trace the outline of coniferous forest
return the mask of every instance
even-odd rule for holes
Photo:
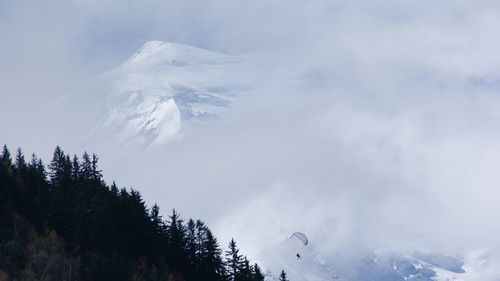
[[[5,145],[0,155],[0,281],[21,280],[113,281],[140,280],[197,281],[263,281],[264,276],[259,265],[250,263],[248,259],[240,253],[235,241],[231,240],[226,249],[222,249],[217,239],[202,220],[183,220],[174,209],[166,219],[162,217],[156,204],[149,209],[138,191],[117,187],[115,183],[108,185],[103,181],[102,172],[98,167],[98,156],[85,153],[81,157],[66,155],[60,147],[55,148],[52,160],[47,166],[33,154],[28,161],[19,148],[13,155]]]

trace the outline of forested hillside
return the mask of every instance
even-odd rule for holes
[[[81,158],[65,154],[58,146],[48,167],[33,154],[28,162],[19,148],[13,157],[5,145],[0,157],[0,281],[15,280],[27,280],[109,281],[142,280],[263,281],[264,276],[258,264],[251,264],[245,256],[241,255],[235,241],[230,241],[227,250],[223,250],[209,228],[200,220],[183,220],[175,210],[165,220],[160,214],[158,205],[148,207],[137,190],[120,188],[114,183],[109,185],[104,182],[98,166],[98,156],[84,153]]]

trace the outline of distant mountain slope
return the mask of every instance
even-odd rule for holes
[[[145,144],[165,142],[179,133],[184,122],[200,122],[213,118],[230,105],[233,99],[247,90],[248,86],[240,85],[231,79],[234,72],[242,62],[241,58],[221,54],[197,48],[179,44],[156,41],[152,41],[147,43],[118,69],[116,78],[113,80],[108,100],[110,108],[105,117],[104,125],[98,134],[117,133],[118,139],[122,141],[132,138],[140,138]]]
[[[113,70],[89,82],[64,98],[64,103],[70,112],[83,105],[85,109],[84,116],[89,116],[88,129],[92,136],[92,141],[106,142],[114,145],[132,141],[145,145],[163,143],[176,137],[186,123],[199,123],[215,118],[230,106],[234,99],[251,89],[249,84],[245,82],[245,75],[241,74],[246,62],[244,57],[231,56],[180,44],[158,41],[152,41],[147,43],[120,66]]]
[[[268,275],[270,279],[278,280],[279,273],[278,269],[285,269],[290,280],[297,281],[325,281],[329,280],[350,281],[448,281],[452,280],[461,281],[474,281],[476,276],[480,276],[489,269],[484,264],[488,262],[483,253],[469,256],[465,258],[436,253],[424,253],[420,252],[406,253],[387,252],[377,253],[370,251],[355,255],[355,258],[336,253],[329,253],[335,258],[327,258],[310,247],[304,247],[289,239],[272,248],[267,249],[258,257],[269,270]],[[296,252],[300,253],[301,258],[296,257]]]

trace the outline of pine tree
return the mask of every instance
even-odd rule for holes
[[[196,225],[193,219],[189,219],[187,223],[186,240],[186,247],[187,255],[193,269],[197,271],[198,265],[198,251],[196,232]]]
[[[63,173],[64,165],[65,158],[64,153],[59,146],[57,146],[53,154],[53,158],[49,165],[49,176],[51,181],[53,185],[60,185]]]
[[[92,171],[92,180],[97,183],[100,183],[102,178],[102,170],[99,170],[98,167],[97,162],[98,164],[98,158],[96,154],[93,154],[92,157],[91,165]]]
[[[185,228],[183,224],[183,221],[178,214],[174,208],[170,217],[170,223],[168,227],[168,232],[167,232],[172,245],[175,248],[182,249],[184,248],[185,240]]]
[[[62,149],[58,145],[54,152],[52,160],[49,166],[49,175],[51,184],[50,195],[50,207],[48,211],[49,220],[57,232],[59,234],[66,239],[73,241],[75,232],[74,230],[75,212],[74,190],[71,185],[71,159],[69,155],[65,155]]]
[[[16,153],[15,167],[18,173],[18,174],[22,175],[26,173],[28,167],[21,149],[19,147]]]
[[[118,199],[119,197],[119,190],[114,180],[112,184],[110,187],[110,194],[113,201]]]
[[[46,212],[48,204],[49,196],[48,191],[47,174],[45,170],[45,166],[41,160],[37,158],[36,154],[32,154],[31,160],[27,167],[29,196],[30,196],[29,204],[31,213],[30,216],[36,226],[41,226],[46,218]]]
[[[38,163],[36,167],[37,167],[37,172],[40,178],[44,180],[44,182],[47,178],[47,174],[48,175],[46,170],[45,165],[41,159],[38,159]]]
[[[10,152],[7,146],[5,144],[3,147],[2,153],[0,158],[3,165],[4,164],[6,166],[11,166],[12,164],[12,160]]]
[[[255,281],[264,281],[265,279],[265,278],[264,274],[263,274],[261,269],[257,263],[253,265],[253,276],[252,280]]]
[[[230,281],[237,281],[239,276],[240,275],[243,264],[243,260],[242,255],[239,254],[239,250],[234,239],[231,239],[230,243],[229,244],[229,249],[226,253],[226,264],[228,275]]]
[[[198,219],[195,226],[196,230],[195,236],[196,254],[199,258],[200,257],[204,255],[204,250],[203,246],[204,242],[206,239],[206,234],[207,228],[204,223],[204,222]]]
[[[158,205],[154,204],[150,212],[150,219],[152,227],[151,226],[152,231],[150,240],[151,244],[150,246],[152,250],[155,259],[158,260],[162,255],[167,245],[166,236],[166,226],[160,214],[160,209]]]
[[[153,228],[155,230],[155,234],[160,235],[166,234],[165,233],[165,226],[161,216],[160,215],[160,209],[158,205],[154,204],[150,212],[150,217]],[[116,186],[113,182],[114,187],[116,190]]]
[[[173,208],[172,215],[168,217],[170,218],[170,223],[167,228],[167,235],[169,242],[169,247],[170,260],[177,270],[187,271],[186,265],[187,261],[187,257],[185,249],[186,241],[186,230],[183,224],[183,220],[182,220],[177,212]]]
[[[253,268],[250,265],[248,260],[246,256],[245,258],[244,256],[242,266],[240,273],[239,277],[238,275],[238,280],[243,281],[252,281],[253,277],[252,279]]]
[[[128,250],[133,254],[138,255],[150,249],[148,246],[150,237],[150,233],[149,228],[151,227],[149,215],[146,207],[145,203],[140,194],[137,190],[132,189],[128,198],[126,214],[127,220],[127,225],[126,227],[132,229],[128,231],[129,240],[129,244],[127,246]]]
[[[82,157],[82,162],[80,167],[81,171],[81,178],[85,181],[90,181],[92,178],[93,173],[92,166],[92,161],[90,158],[89,154],[86,152],[85,151]]]
[[[79,160],[77,155],[74,155],[72,160],[71,171],[71,181],[75,183],[79,181],[80,177],[80,169],[81,171]]]
[[[33,152],[30,163],[28,164],[28,168],[32,171],[36,172],[37,171],[38,159],[37,157]]]
[[[222,252],[216,239],[207,227],[205,233],[205,238],[203,242],[202,249],[202,253],[200,265],[201,269],[201,275],[205,277],[207,281],[211,281],[226,280],[224,264],[221,256]]]
[[[279,281],[289,281],[287,278],[286,274],[284,270],[282,270],[279,277]]]
[[[18,206],[18,210],[21,215],[31,215],[33,211],[32,201],[34,196],[33,191],[31,187],[30,178],[28,172],[28,167],[21,149],[19,147],[16,152],[16,155],[14,163],[14,169],[16,181],[16,186],[13,199],[16,201],[16,205]]]
[[[13,173],[14,173],[12,165],[12,161],[11,157],[10,152],[6,145],[4,145],[2,152],[0,155],[0,205],[1,203],[0,210],[0,215],[2,215],[2,210],[8,207],[6,205],[12,195],[11,190],[13,187],[12,181],[14,180],[12,177]]]
[[[65,155],[64,159],[63,170],[63,183],[64,185],[68,185],[72,183],[71,179],[72,171],[72,163],[70,155],[68,154],[69,155]]]

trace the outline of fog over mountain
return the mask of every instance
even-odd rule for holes
[[[498,212],[500,156],[500,56],[500,3],[496,1],[325,1],[169,1],[104,1],[0,2],[0,75],[0,120],[4,120],[0,142],[43,153],[46,160],[58,143],[69,153],[97,152],[109,180],[140,189],[149,205],[158,202],[165,210],[174,207],[187,217],[201,217],[212,226],[223,245],[233,237],[250,257],[272,267],[287,266],[289,256],[280,263],[268,251],[280,252],[289,234],[300,230],[311,239],[311,269],[325,260],[337,271],[373,254],[382,260],[397,252],[399,263],[421,262],[423,268],[436,259],[424,253],[443,253],[462,261],[465,273],[442,273],[436,281],[455,276],[459,280],[499,280],[499,225]],[[441,268],[454,262],[439,258]]]

